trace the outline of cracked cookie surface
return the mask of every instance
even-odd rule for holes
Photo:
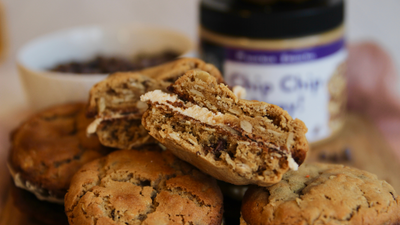
[[[125,225],[140,224],[221,224],[222,218],[222,194],[214,179],[202,173],[193,167],[177,158],[168,151],[160,151],[159,146],[147,146],[140,150],[122,150],[114,152],[103,158],[94,161],[84,166],[73,178],[70,189],[65,198],[65,208],[70,224],[121,224]]]
[[[73,174],[84,164],[90,161],[105,155],[112,150],[102,146],[96,137],[86,137],[86,127],[93,121],[85,117],[85,104],[79,103],[56,106],[38,113],[30,118],[19,126],[11,135],[11,148],[9,158],[9,167],[12,175],[17,186],[28,190],[34,193],[39,199],[62,203],[65,194],[68,188]]]
[[[270,187],[265,188],[253,186],[249,188],[244,197],[242,205],[242,214],[241,225],[268,224],[272,225],[285,224],[299,225],[326,224],[344,224],[348,225],[369,224],[383,224],[390,225],[399,224],[400,220],[400,198],[392,187],[385,181],[377,179],[376,175],[360,170],[342,165],[322,164],[314,163],[316,164],[305,164],[300,167],[298,171],[291,171],[284,175],[282,181]]]
[[[303,122],[297,119],[293,120],[287,112],[275,105],[262,102],[239,99],[226,85],[217,82],[215,78],[204,71],[196,70],[190,70],[167,89],[173,93],[166,93],[158,90],[147,93],[140,98],[149,104],[149,108],[142,117],[142,124],[152,136],[172,151],[175,155],[220,180],[238,185],[256,184],[262,186],[267,186],[279,182],[283,174],[291,168],[295,170],[303,162],[308,151],[308,143],[305,137],[307,130]]]

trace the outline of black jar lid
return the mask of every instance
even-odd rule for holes
[[[310,0],[299,3],[284,1],[279,1],[273,4],[265,4],[263,5],[250,3],[243,0],[202,0],[200,7],[200,21],[202,26],[207,29],[217,33],[230,36],[245,37],[259,39],[271,39],[300,37],[320,33],[331,30],[341,25],[344,20],[344,0]]]

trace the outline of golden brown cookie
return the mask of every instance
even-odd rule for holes
[[[273,225],[289,224],[294,225],[307,224],[311,225],[318,224],[337,224],[354,225],[367,224],[371,225],[383,224],[392,225],[400,223],[400,198],[392,187],[385,181],[377,179],[376,175],[360,170],[341,165],[325,164],[305,164],[300,167],[298,171],[291,171],[284,175],[282,181],[272,186],[266,188],[252,186],[245,194],[242,205],[242,213],[241,224],[256,225],[266,224]]]
[[[222,218],[222,195],[214,179],[202,173],[193,167],[177,158],[168,151],[163,151],[153,146],[148,146],[144,149],[138,150],[122,150],[114,152],[103,158],[94,161],[84,166],[73,178],[69,191],[65,197],[65,208],[70,224],[122,224],[126,225],[139,224],[221,224]]]
[[[45,110],[36,114],[20,125],[11,135],[11,149],[9,155],[9,168],[15,183],[18,187],[23,188],[34,193],[40,199],[55,202],[62,204],[66,192],[70,184],[70,180],[75,172],[84,164],[90,161],[105,155],[112,150],[101,145],[96,137],[86,137],[86,127],[90,124],[92,120],[85,117],[85,105],[82,103],[66,104],[53,107]]]
[[[111,75],[106,79],[98,83],[91,89],[87,113],[90,116],[96,116],[96,120],[88,129],[89,134],[96,133],[99,137],[102,144],[106,146],[124,149],[138,147],[144,144],[154,143],[154,140],[148,135],[143,133],[144,128],[140,124],[141,117],[143,113],[147,108],[147,104],[140,101],[140,96],[145,93],[154,90],[165,90],[168,85],[186,72],[191,69],[202,69],[210,72],[220,82],[224,81],[219,71],[213,66],[195,58],[182,58],[169,63],[135,72],[116,73]],[[133,125],[127,129],[122,122],[118,122],[124,120]]]
[[[159,90],[146,93],[140,98],[149,104],[149,108],[142,117],[142,124],[154,138],[170,149],[175,155],[220,180],[238,185],[255,184],[262,186],[267,186],[279,182],[283,174],[291,168],[295,170],[304,160],[308,149],[308,145],[305,135],[307,129],[302,121],[297,119],[293,120],[287,112],[275,105],[262,102],[239,99],[226,85],[217,82],[215,78],[204,71],[198,70],[190,70],[167,89],[174,94],[165,93]]]

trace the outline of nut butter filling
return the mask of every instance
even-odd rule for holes
[[[204,107],[180,100],[175,94],[168,94],[156,89],[141,96],[141,100],[145,102],[150,102],[155,107],[160,108],[164,111],[171,112],[173,116],[166,113],[164,117],[168,119],[175,132],[186,133],[190,134],[192,138],[188,137],[187,140],[193,144],[200,144],[204,152],[199,154],[203,154],[207,155],[211,152],[216,162],[222,159],[229,165],[234,167],[237,172],[254,171],[259,171],[270,167],[274,164],[279,164],[286,163],[293,170],[297,170],[298,165],[292,157],[290,149],[293,142],[294,134],[289,132],[285,146],[279,146],[274,143],[271,143],[263,137],[253,133],[252,125],[247,121],[243,120],[238,123],[233,122],[240,119],[236,116],[228,113],[224,114],[220,112],[215,113]],[[249,152],[236,152],[239,146]],[[172,133],[171,139],[181,138]],[[198,143],[202,140],[210,140],[209,143]],[[253,161],[257,162],[253,165],[249,165]],[[276,134],[279,131],[270,131]],[[161,137],[164,134],[160,133]],[[270,163],[270,166],[265,165]]]

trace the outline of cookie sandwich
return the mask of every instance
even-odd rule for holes
[[[322,164],[314,163],[316,164],[305,164],[300,167],[298,171],[291,171],[284,175],[283,179],[278,183],[269,187],[250,187],[243,199],[241,213],[241,225],[260,225],[264,224],[273,225],[289,224],[294,225],[307,224],[311,225],[318,224],[343,224],[348,225],[371,224],[384,224],[391,225],[400,224],[400,198],[392,187],[385,181],[378,179],[376,175],[360,170],[342,165]]]
[[[226,85],[220,83],[206,71],[198,70],[190,70],[173,84],[168,87],[169,93],[157,90],[142,95],[141,100],[150,106],[142,117],[142,124],[155,139],[167,147],[177,156],[216,178],[226,182],[238,185],[256,184],[262,186],[267,186],[279,182],[284,174],[290,169],[297,170],[298,166],[304,162],[308,149],[308,143],[305,136],[307,129],[303,122],[297,119],[292,119],[288,113],[278,106],[262,102],[239,99]]]
[[[79,224],[124,224],[128,225],[139,224],[222,224],[222,194],[216,183],[215,179],[199,171],[190,165],[180,160],[168,151],[161,151],[156,144],[140,150],[119,150],[85,165],[77,172],[72,180],[70,188],[65,197],[65,207],[70,225]]]
[[[88,128],[88,133],[92,134],[96,133],[103,145],[123,149],[128,149],[141,146],[141,145],[156,142],[153,138],[149,136],[141,124],[141,119],[142,115],[147,108],[147,104],[140,101],[140,96],[150,91],[157,90],[161,90],[165,91],[169,85],[189,70],[194,69],[200,69],[208,71],[216,78],[218,82],[223,82],[223,78],[217,68],[198,59],[192,58],[182,58],[169,63],[135,72],[114,73],[104,80],[98,83],[91,89],[87,111],[88,116],[97,118]]]
[[[9,169],[16,186],[31,192],[40,200],[63,204],[65,195],[69,186],[72,177],[77,170],[84,164],[109,153],[112,150],[101,145],[96,137],[87,137],[86,132],[86,127],[93,121],[85,117],[85,104],[81,103],[73,103],[69,104],[59,105],[40,112],[30,118],[20,125],[11,135],[11,147],[8,162]]]

